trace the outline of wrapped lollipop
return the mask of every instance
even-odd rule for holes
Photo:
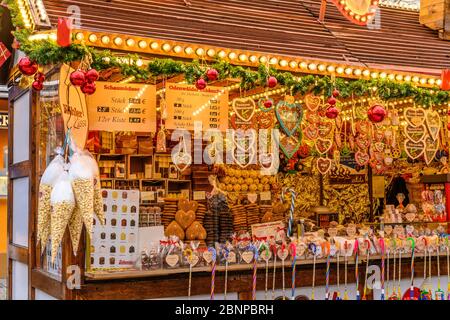
[[[52,242],[51,255],[52,264],[56,257],[58,248],[62,240],[65,231],[75,207],[75,200],[70,179],[67,172],[63,171],[55,184],[51,193],[51,204],[53,208],[53,211],[51,215],[51,240]]]
[[[87,235],[90,236],[92,231],[93,225],[94,201],[93,173],[88,160],[79,151],[70,158],[71,165],[69,171],[70,178],[77,206],[82,219],[81,219],[86,228]],[[72,244],[74,240],[80,236],[75,234],[75,239],[72,237]],[[79,231],[81,234],[81,229]]]
[[[64,159],[59,153],[50,163],[44,172],[40,182],[39,189],[38,212],[37,243],[41,242],[41,250],[43,251],[45,247],[51,232],[50,221],[51,223],[51,196],[52,188],[57,180],[61,175],[64,171]]]

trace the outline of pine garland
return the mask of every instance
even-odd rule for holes
[[[58,46],[53,40],[40,40],[32,41],[28,39],[31,34],[29,30],[23,29],[13,32],[20,44],[20,50],[24,51],[31,59],[42,65],[65,63],[82,60],[85,55],[91,55],[93,60],[92,67],[100,71],[114,67],[120,68],[123,76],[133,76],[139,81],[163,77],[169,77],[184,74],[187,83],[194,83],[199,77],[204,77],[208,68],[215,68],[219,74],[219,79],[234,78],[240,79],[241,88],[246,90],[265,85],[269,75],[277,78],[279,84],[287,89],[293,95],[303,95],[310,92],[328,97],[335,88],[339,90],[342,99],[376,95],[386,101],[396,99],[412,98],[418,104],[426,106],[446,104],[450,99],[450,93],[436,87],[432,89],[419,87],[409,82],[399,83],[388,79],[352,80],[341,78],[335,78],[333,82],[330,76],[308,75],[298,77],[289,72],[281,71],[261,65],[256,69],[233,65],[226,61],[217,59],[209,66],[197,60],[190,62],[179,61],[171,59],[154,59],[145,67],[136,65],[140,56],[131,54],[118,57],[108,50],[100,50],[81,44],[73,44],[65,48]]]

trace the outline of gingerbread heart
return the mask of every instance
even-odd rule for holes
[[[332,160],[328,158],[325,158],[321,157],[317,159],[316,166],[319,172],[323,175],[327,174],[330,170],[332,166]]]
[[[370,158],[368,154],[364,152],[358,151],[355,154],[355,161],[356,161],[358,165],[363,166],[367,165],[369,161]]]
[[[236,129],[241,129],[246,130],[252,128],[256,128],[257,122],[257,117],[253,117],[248,121],[244,121],[237,116],[235,112],[230,118],[230,123],[233,129],[238,130]]]
[[[332,144],[332,140],[328,139],[326,139],[318,138],[315,142],[315,146],[317,151],[321,154],[324,154],[328,152],[331,148],[333,143]]]
[[[368,137],[362,135],[358,135],[358,136],[355,141],[357,146],[362,150],[367,150],[370,145],[370,141],[369,141]]]
[[[362,135],[366,136],[369,133],[372,126],[372,124],[368,121],[358,121],[356,124],[356,131]]]
[[[251,120],[255,113],[256,107],[255,101],[251,98],[237,98],[232,101],[232,107],[234,111],[238,118],[245,122],[249,122]]]
[[[426,129],[425,125],[421,124],[423,125],[413,126],[408,124],[404,129],[405,134],[408,139],[414,142],[417,142],[422,141],[425,137],[426,133]]]
[[[303,132],[307,139],[312,140],[314,140],[318,138],[319,131],[318,130],[317,126],[313,124],[308,124],[303,130]]]
[[[425,148],[425,142],[423,141],[416,142],[409,140],[405,140],[404,143],[404,147],[405,151],[410,158],[414,160],[415,159],[419,158],[424,152]]]
[[[185,230],[195,221],[196,217],[196,215],[194,211],[190,210],[186,211],[182,210],[178,210],[175,216],[175,221]]]
[[[178,202],[178,209],[181,210],[188,212],[186,211],[193,210],[195,213],[198,207],[198,202],[196,201],[190,201],[186,199],[180,199]]]
[[[434,159],[439,148],[439,139],[433,140],[433,138],[429,136],[425,139],[424,159],[427,165],[429,165],[433,160]]]
[[[273,128],[275,119],[273,113],[271,112],[259,112],[257,115],[257,121],[259,129],[266,129]]]
[[[432,139],[435,140],[438,138],[441,125],[440,127],[441,122],[439,114],[437,111],[427,110],[426,112],[426,116],[425,121],[428,131]]]
[[[407,123],[411,126],[420,126],[424,124],[425,118],[425,110],[422,108],[413,108],[409,107],[411,108],[406,108],[404,111],[404,116]]]
[[[246,262],[248,264],[252,262],[254,255],[255,254],[251,251],[244,251],[241,255],[242,258],[244,262]]]
[[[275,113],[279,123],[285,134],[289,137],[295,134],[300,125],[303,115],[303,110],[300,104],[294,103],[289,103],[286,101],[280,100],[275,109]]]
[[[318,125],[317,124],[318,132],[319,137],[324,138],[328,137],[332,132],[333,130],[333,126],[332,122],[328,121],[321,121]]]
[[[285,135],[280,132],[280,137],[279,146],[285,155],[287,159],[290,159],[296,153],[299,148],[301,144],[301,138],[297,138],[293,136],[290,137]]]
[[[180,240],[184,240],[185,236],[184,230],[183,229],[176,221],[172,221],[168,226],[165,231],[165,236],[169,237],[172,236],[177,236]]]
[[[189,240],[205,240],[207,235],[207,233],[203,226],[197,221],[196,221],[192,223],[186,231],[186,238]]]
[[[309,110],[313,112],[317,111],[321,103],[321,100],[319,96],[316,96],[312,94],[307,94],[305,97],[305,104],[308,109]]]
[[[375,152],[383,152],[385,148],[385,144],[382,142],[375,142],[373,145],[375,150],[377,151]]]
[[[306,117],[307,122],[309,122],[311,124],[316,124],[320,122],[320,116],[316,113],[310,112],[306,112],[305,119]]]

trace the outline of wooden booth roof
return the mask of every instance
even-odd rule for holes
[[[70,5],[79,5],[81,16],[81,29],[116,33],[224,47],[232,49],[250,50],[266,53],[278,54],[359,64],[372,68],[390,68],[404,71],[431,72],[450,67],[450,42],[439,40],[437,32],[419,24],[419,13],[415,11],[381,7],[381,29],[370,29],[364,26],[354,25],[341,15],[333,4],[328,3],[324,24],[318,22],[320,0],[190,0],[191,5],[187,6],[183,0],[43,0],[51,22],[54,27],[58,17],[68,16],[67,9]]]

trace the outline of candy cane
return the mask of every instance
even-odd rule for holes
[[[294,220],[295,202],[296,197],[296,193],[294,189],[290,188],[285,191],[289,191],[291,194],[290,214],[290,215],[288,223],[288,234],[287,232],[288,237],[291,237],[293,232],[292,231]],[[284,196],[284,192],[282,192],[282,199]]]
[[[427,257],[428,245],[427,240],[424,236],[422,239],[424,243],[424,269],[423,282],[426,283],[427,275]],[[421,291],[420,298],[421,300],[425,300],[428,293],[425,287]],[[430,258],[431,260],[431,255]]]
[[[412,252],[411,257],[411,280],[410,295],[410,299],[413,300],[414,298],[414,265],[415,247],[415,240],[411,237],[410,236],[407,240],[411,242],[411,248]]]
[[[325,300],[329,300],[329,284],[330,266],[330,244],[329,242],[325,242],[323,243],[322,244],[322,249],[323,253],[327,255],[326,264],[326,287]]]
[[[389,300],[396,300],[397,296],[396,294],[397,292],[396,287],[397,289],[396,276],[396,254],[397,250],[396,243],[395,239],[393,239],[393,246],[394,244],[393,251],[394,255],[393,260],[394,258],[393,267],[393,274],[392,287],[393,291],[391,297],[390,295]]]
[[[347,281],[347,272],[348,274],[347,268],[348,264],[347,251],[350,245],[349,245],[347,241],[345,241],[344,248],[345,253],[344,256],[344,300],[349,300],[348,294]]]
[[[209,250],[208,251],[212,253],[212,262],[211,281],[211,287],[210,300],[214,300],[215,279],[216,265],[217,251],[213,248],[211,247],[207,249]]]
[[[360,300],[359,283],[359,271],[358,267],[359,263],[359,244],[358,239],[355,239],[355,245],[354,249],[355,253],[355,270],[356,288],[356,300]]]
[[[380,238],[380,240],[379,240],[382,257],[381,266],[381,300],[385,300],[384,278],[385,270],[385,247],[384,238]]]
[[[291,295],[291,299],[294,300],[295,300],[295,290],[296,284],[295,286],[296,274],[296,244],[293,242],[290,243],[290,248],[292,259],[292,280]]]
[[[365,242],[367,245],[366,253],[367,251],[366,262],[365,279],[363,292],[363,296],[362,300],[367,300],[366,295],[367,287],[368,269],[370,257],[370,242],[367,238],[365,241]]]
[[[257,265],[258,253],[258,249],[255,247],[257,246],[251,246],[251,248],[254,252],[253,265],[253,275],[252,294],[252,300],[256,300],[256,289],[257,271]]]
[[[313,270],[312,285],[311,296],[311,300],[315,300],[315,275],[316,257],[316,246],[314,243],[310,243],[312,244],[309,244],[309,249],[312,251],[313,255]]]

